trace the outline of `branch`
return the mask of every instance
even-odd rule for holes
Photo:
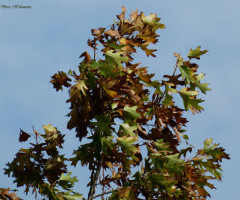
[[[91,179],[91,185],[90,190],[88,196],[88,200],[92,200],[94,197],[93,198],[95,188],[97,183],[98,178],[100,173],[102,161],[101,160],[98,166],[97,165],[97,170],[94,176],[94,180],[92,180],[93,176]]]
[[[96,198],[102,196],[106,194],[112,193],[114,191],[110,190],[105,192],[104,192],[100,194],[93,196],[93,198]]]

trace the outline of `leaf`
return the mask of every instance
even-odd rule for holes
[[[60,200],[54,191],[54,190],[50,185],[46,185],[46,183],[41,191],[41,194],[47,195],[49,199],[50,200]]]
[[[207,150],[208,149],[212,150],[213,148],[217,147],[218,145],[213,145],[212,147],[211,144],[212,144],[213,138],[207,139],[204,141],[204,150]],[[211,146],[211,147],[210,146]]]
[[[98,61],[93,61],[91,64],[91,68],[94,69],[99,68],[101,65],[102,64]]]
[[[113,103],[112,102],[111,107],[113,111],[116,107],[117,108],[118,103]]]
[[[138,14],[138,9],[136,9],[135,13],[134,11],[130,11],[133,13],[129,15],[132,21],[133,21],[137,18]]]
[[[117,64],[119,66],[121,66],[121,62],[126,62],[128,61],[128,57],[120,56],[125,52],[115,52],[114,54],[114,50],[110,50],[106,52],[105,55],[112,58]]]
[[[43,125],[43,127],[45,131],[46,135],[52,135],[57,132],[58,132],[57,129],[57,128],[51,126],[53,125],[49,124],[47,125]]]
[[[156,14],[151,13],[149,16],[145,16],[143,12],[141,14],[141,18],[144,23],[154,26],[152,25],[156,25],[154,24],[160,20],[160,18],[155,17],[158,15]]]
[[[180,154],[180,155],[184,155],[182,156],[186,157],[186,155],[189,151],[191,153],[192,151],[192,147],[188,147],[185,149],[181,149]]]
[[[112,123],[110,119],[110,116],[107,114],[103,114],[101,115],[96,115],[95,118],[97,121],[98,122],[92,122],[92,124],[95,128],[95,131],[98,133],[106,133],[110,135],[111,133],[114,129],[111,127]]]
[[[69,87],[72,85],[68,82],[72,80],[67,76],[67,74],[66,73],[62,71],[58,71],[58,73],[55,73],[52,77],[51,75],[52,80],[50,81],[53,85],[53,87],[57,90],[55,91],[63,90],[63,87],[61,86]]]
[[[137,137],[129,136],[131,137],[127,136],[122,136],[124,137],[120,137],[116,138],[121,147],[123,152],[125,152],[129,155],[132,155],[140,151],[139,150],[136,146],[131,145],[138,140],[135,138]],[[136,159],[135,156],[134,158]]]
[[[4,189],[5,188],[0,188],[0,199],[3,200],[23,200],[21,199],[15,195],[17,194],[15,193],[9,193],[10,188]],[[13,191],[15,190],[10,190]]]
[[[191,70],[187,65],[182,65],[178,67],[180,68],[179,69],[181,73],[183,79],[187,78],[186,79],[189,84],[192,80],[192,76],[191,78],[192,75]]]
[[[87,95],[86,91],[88,90],[88,89],[84,81],[82,80],[76,81],[78,83],[74,85],[71,88],[70,96],[74,98],[74,99],[76,98],[80,98],[80,99]],[[68,101],[70,101],[69,99]]]
[[[75,193],[71,195],[63,195],[66,199],[70,200],[83,199],[82,195],[77,193]]]
[[[77,163],[80,161],[81,161],[81,165],[83,166],[87,164],[91,158],[91,152],[89,151],[90,145],[91,144],[84,144],[86,145],[82,145],[77,149],[79,150],[74,150],[73,154],[77,155],[76,156],[72,158],[68,159],[73,163],[70,164],[76,167]]]
[[[68,189],[73,187],[75,182],[78,182],[78,180],[75,175],[75,177],[70,177],[72,173],[71,170],[70,172],[66,174],[66,175],[65,177],[63,173],[62,173],[60,178],[59,181],[59,186],[60,186],[64,189]]]
[[[96,76],[95,78],[95,73],[91,72],[90,71],[87,75],[87,77],[86,84],[90,86],[90,88],[95,88],[97,80]]]
[[[122,6],[121,9],[122,9],[122,13],[119,15],[117,15],[118,19],[121,21],[123,21],[124,17],[125,19],[126,7]]]
[[[182,89],[178,92],[185,95],[189,95],[187,96],[191,95],[195,95],[193,96],[198,95],[198,91],[189,91],[188,92],[187,87],[186,87]]]
[[[164,178],[164,177],[159,174],[151,174],[149,177],[149,178],[151,182],[151,191],[153,192],[155,188],[156,184],[158,186],[160,190],[163,189],[163,185],[162,185],[165,179]]]
[[[104,32],[105,35],[109,36],[113,39],[117,38],[115,37],[118,36],[116,37],[121,38],[121,36],[118,31],[119,30],[114,30],[110,29],[110,30]]]
[[[170,146],[168,142],[164,142],[164,140],[162,139],[161,139],[157,140],[157,141],[153,143],[154,147],[156,147],[159,152],[171,152],[172,150],[173,149],[169,148]]]
[[[200,51],[201,46],[199,46],[194,50],[191,49],[188,54],[189,55],[187,55],[189,59],[196,58],[196,59],[200,59],[200,56],[208,52],[207,50]]]
[[[126,46],[125,44],[117,45],[114,43],[112,43],[108,45],[110,47],[114,49],[116,49],[120,50]],[[121,37],[121,39],[122,39],[122,38]]]
[[[197,111],[202,110],[203,110],[203,108],[197,104],[199,104],[200,103],[204,101],[200,99],[195,99],[195,98],[191,96],[193,95],[197,95],[198,93],[198,91],[187,91],[187,88],[183,88],[183,89],[179,91],[179,93],[181,96],[183,100],[184,104],[185,110],[188,110],[189,108],[194,112],[193,108],[197,110]]]
[[[144,114],[147,118],[148,119],[152,119],[153,117],[154,112],[154,108],[149,108],[147,109],[148,111]]]
[[[204,77],[203,73],[200,73],[200,74],[196,76],[196,81],[193,83],[191,83],[191,89],[195,90],[195,87],[198,87],[201,91],[202,93],[206,94],[206,91],[210,91],[212,89],[208,88],[209,83],[200,83],[200,80],[204,78]]]
[[[161,90],[161,86],[162,86],[159,82],[156,86],[152,86],[156,88],[154,93],[158,95],[162,95],[163,92]],[[153,82],[152,81],[152,83],[153,83]],[[154,82],[154,84],[155,84],[155,83]]]
[[[30,136],[31,138],[31,135],[25,132],[21,129],[20,130],[19,142],[23,142],[27,141]]]
[[[134,132],[133,131],[137,129],[137,126],[136,125],[132,126],[131,126],[127,123],[122,123],[124,124],[120,124],[119,132],[120,131],[121,131],[123,136],[125,135],[136,136]]]
[[[112,138],[113,140],[114,136],[107,136],[109,137],[105,137],[101,138],[102,148],[103,153],[106,155],[107,155],[107,146],[111,148],[110,149],[116,148],[115,147],[116,145],[112,142]]]
[[[141,117],[141,114],[137,112],[136,111],[138,107],[137,105],[136,105],[132,107],[126,106],[124,107],[123,112],[125,116],[129,118],[134,120],[135,119]]]
[[[143,51],[145,51],[145,52],[148,58],[149,54],[150,55],[154,57],[155,57],[157,56],[154,54],[152,53],[158,50],[154,49],[148,49],[147,46],[152,42],[148,41],[143,44],[141,45],[140,46]]]
[[[106,61],[99,67],[99,70],[100,74],[107,78],[108,77],[110,77],[115,78],[119,73],[119,68],[117,68],[117,66],[113,59],[110,57],[106,57]],[[122,69],[122,66],[121,67]]]
[[[182,65],[183,63],[183,58],[179,55],[181,54],[174,53],[174,56],[177,57],[177,62],[176,62],[178,67]]]
[[[90,56],[86,50],[85,52],[81,54],[79,58],[84,57],[84,59],[85,63],[89,62],[91,60],[90,57]]]
[[[140,68],[138,72],[135,73],[140,77],[141,80],[148,84],[150,84],[152,82],[151,79],[154,75],[155,74],[147,74],[147,72],[144,68],[142,69]]]

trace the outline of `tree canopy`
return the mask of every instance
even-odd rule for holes
[[[175,52],[176,62],[171,75],[164,75],[162,80],[153,80],[155,74],[150,74],[147,69],[134,62],[134,54],[141,49],[149,56],[155,57],[155,50],[148,47],[158,42],[158,35],[157,31],[165,28],[155,13],[145,16],[144,12],[132,11],[129,19],[125,19],[126,8],[122,6],[122,13],[117,16],[118,20],[106,28],[91,29],[93,39],[88,39],[88,46],[94,50],[92,56],[86,51],[79,56],[82,60],[76,71],[71,69],[67,72],[59,71],[51,77],[51,82],[56,91],[63,90],[63,86],[68,88],[69,96],[66,102],[70,104],[67,128],[76,132],[76,136],[79,140],[79,147],[73,150],[73,157],[67,158],[58,150],[64,147],[64,134],[50,124],[43,126],[44,133],[39,133],[34,128],[32,134],[20,130],[19,142],[27,142],[29,138],[34,138],[28,149],[20,149],[11,163],[7,163],[5,174],[13,177],[17,187],[24,186],[26,194],[30,191],[52,200],[94,199],[99,198],[112,200],[129,199],[133,200],[142,199],[184,199],[188,200],[205,199],[209,196],[208,188],[215,188],[210,180],[214,179],[221,180],[221,165],[222,159],[230,159],[224,149],[213,143],[213,139],[206,139],[201,149],[195,147],[188,142],[188,136],[184,128],[188,121],[183,115],[185,111],[190,111],[194,114],[203,111],[202,100],[199,95],[211,90],[208,83],[203,82],[205,75],[198,72],[199,65],[191,61],[197,60],[208,51],[198,46],[183,57]],[[88,184],[89,192],[87,197],[83,197],[80,191],[73,191],[74,183],[79,180],[69,172],[67,164],[69,162],[76,167],[86,166],[91,173],[90,180]],[[0,193],[0,199],[21,199],[7,189],[1,188]],[[174,99],[177,95],[183,100],[177,106]],[[178,147],[182,142],[186,143],[186,148]]]

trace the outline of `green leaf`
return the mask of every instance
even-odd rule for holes
[[[119,131],[121,131],[123,136],[124,135],[136,136],[134,132],[133,131],[137,129],[137,126],[136,125],[132,126],[131,127],[128,123],[124,123],[120,125]]]
[[[105,55],[111,58],[116,62],[119,67],[121,66],[121,62],[126,62],[128,61],[128,57],[124,56],[126,57],[120,56],[125,52],[114,52],[116,53],[112,52],[115,50],[110,50],[106,52]]]
[[[114,149],[116,145],[114,145],[116,144],[112,142],[112,139],[115,137],[113,136],[107,136],[109,137],[105,137],[101,138],[102,148],[103,153],[106,155],[107,155],[107,147],[110,147],[110,149]]]
[[[191,153],[192,151],[192,147],[188,147],[185,149],[181,149],[180,154],[180,155],[184,155],[182,156],[186,157],[186,155],[189,151]]]
[[[203,150],[212,150],[218,146],[218,144],[216,144],[211,146],[213,139],[214,138],[209,138],[211,139],[206,139],[204,142],[204,146]]]
[[[156,88],[154,93],[158,95],[162,95],[161,87],[162,85],[161,84],[157,84],[155,88]]]
[[[152,119],[154,111],[154,108],[153,107],[151,108],[146,109],[149,110],[144,114],[147,118],[148,119]]]
[[[165,179],[162,175],[158,174],[151,174],[149,177],[149,178],[151,182],[151,189],[153,193],[154,190],[156,185],[158,186],[161,191],[163,189],[163,185],[162,185]]]
[[[55,192],[54,193],[54,189],[49,186],[51,185],[44,185],[43,189],[40,190],[40,193],[44,195],[47,195],[49,199],[50,200],[60,200],[57,196]]]
[[[154,24],[160,20],[160,18],[155,17],[158,15],[156,14],[151,13],[149,16],[145,16],[145,14],[143,13],[141,13],[141,18],[144,23],[151,25],[156,25]]]
[[[127,106],[125,106],[123,110],[124,116],[125,114],[127,118],[128,117],[132,119],[140,118],[141,116],[141,114],[137,112],[136,111],[138,107],[136,104],[135,106],[131,107]]]
[[[181,96],[183,100],[184,104],[185,110],[188,110],[190,108],[192,111],[194,107],[197,110],[203,110],[203,108],[197,104],[199,104],[200,103],[204,101],[200,99],[196,99],[191,96],[194,96],[198,94],[198,91],[187,91],[187,88],[183,88],[183,89],[179,91],[179,93]]]
[[[75,182],[78,182],[78,180],[75,175],[75,177],[70,177],[72,173],[71,170],[68,174],[67,173],[65,177],[64,174],[61,174],[61,176],[59,180],[59,186],[60,186],[65,189],[69,189],[69,188],[73,187]]]
[[[109,76],[113,78],[115,78],[118,73],[119,75],[119,71],[116,64],[113,60],[114,59],[106,59],[106,60],[99,68],[99,70],[100,74],[104,76],[105,77],[109,77]]]
[[[208,52],[207,50],[200,51],[201,46],[199,46],[194,50],[191,49],[188,54],[189,55],[187,55],[189,59],[196,58],[196,59],[200,59],[200,56]]]
[[[44,130],[47,135],[51,134],[52,136],[52,134],[57,132],[57,128],[51,126],[53,125],[49,124],[47,125],[43,125]]]
[[[102,64],[98,61],[93,61],[91,64],[91,68],[94,69],[99,68],[101,65]]]
[[[91,72],[88,72],[87,74],[87,78],[86,82],[91,88],[95,88],[97,79],[95,76],[95,73]]]
[[[194,95],[198,95],[198,91],[189,91],[188,92],[187,87],[184,88],[179,91],[180,94],[188,95],[187,96],[191,95],[196,96]]]
[[[179,68],[180,71],[183,78],[183,79],[187,78],[186,79],[189,84],[192,80],[191,75],[192,75],[191,73],[191,69],[186,65],[181,65]]]
[[[188,135],[184,134],[183,138],[186,140],[190,140],[189,139]]]
[[[120,50],[127,45],[121,44],[122,45],[117,45],[113,43],[109,44],[108,46],[114,49],[116,49]]]
[[[97,121],[98,122],[92,122],[92,124],[95,128],[95,130],[99,133],[105,133],[110,134],[115,130],[112,126],[111,128],[112,123],[110,119],[110,116],[108,114],[104,114],[102,115],[96,115],[95,118]]]
[[[111,106],[112,110],[116,108],[117,108],[118,103],[115,103],[111,104]]]
[[[122,137],[117,138],[117,140],[121,147],[122,151],[127,153],[129,155],[135,160],[138,160],[138,158],[136,158],[133,154],[137,153],[138,151],[139,153],[139,149],[135,146],[131,145],[137,141],[136,137],[130,136],[131,137],[127,136],[124,136]]]
[[[212,89],[208,88],[209,83],[200,83],[200,80],[204,78],[204,77],[203,73],[200,73],[200,74],[196,76],[196,80],[195,82],[190,84],[191,85],[191,89],[194,90],[195,90],[195,87],[198,87],[201,91],[202,93],[206,94],[206,91],[210,91]]]
[[[169,83],[165,83],[165,88],[166,96],[168,97],[169,96],[169,92],[174,93],[178,93],[178,91],[170,86],[174,86],[174,84]]]
[[[164,140],[162,139],[161,139],[157,140],[157,141],[153,143],[154,147],[156,147],[159,152],[163,152],[161,151],[165,152],[170,151],[171,153],[172,149],[170,148],[169,147],[169,143],[168,142],[164,142]]]
[[[73,154],[77,155],[76,156],[72,158],[68,159],[72,162],[71,165],[74,165],[76,168],[76,166],[79,160],[80,162],[81,160],[81,164],[82,166],[87,165],[88,161],[89,163],[90,157],[89,146],[91,146],[91,142],[90,144],[86,144],[82,145],[76,150],[74,150]]]
[[[184,162],[184,160],[180,159],[179,158],[179,153],[176,154],[168,155],[167,154],[166,158],[169,158],[168,163],[167,161],[166,167],[171,168],[177,167],[175,166],[178,164],[183,164]]]
[[[83,199],[82,195],[77,193],[70,195],[63,195],[66,199],[70,200]]]

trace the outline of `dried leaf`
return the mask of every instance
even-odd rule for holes
[[[21,129],[20,130],[19,142],[23,142],[27,141],[30,136],[31,138],[31,135],[25,132]]]

